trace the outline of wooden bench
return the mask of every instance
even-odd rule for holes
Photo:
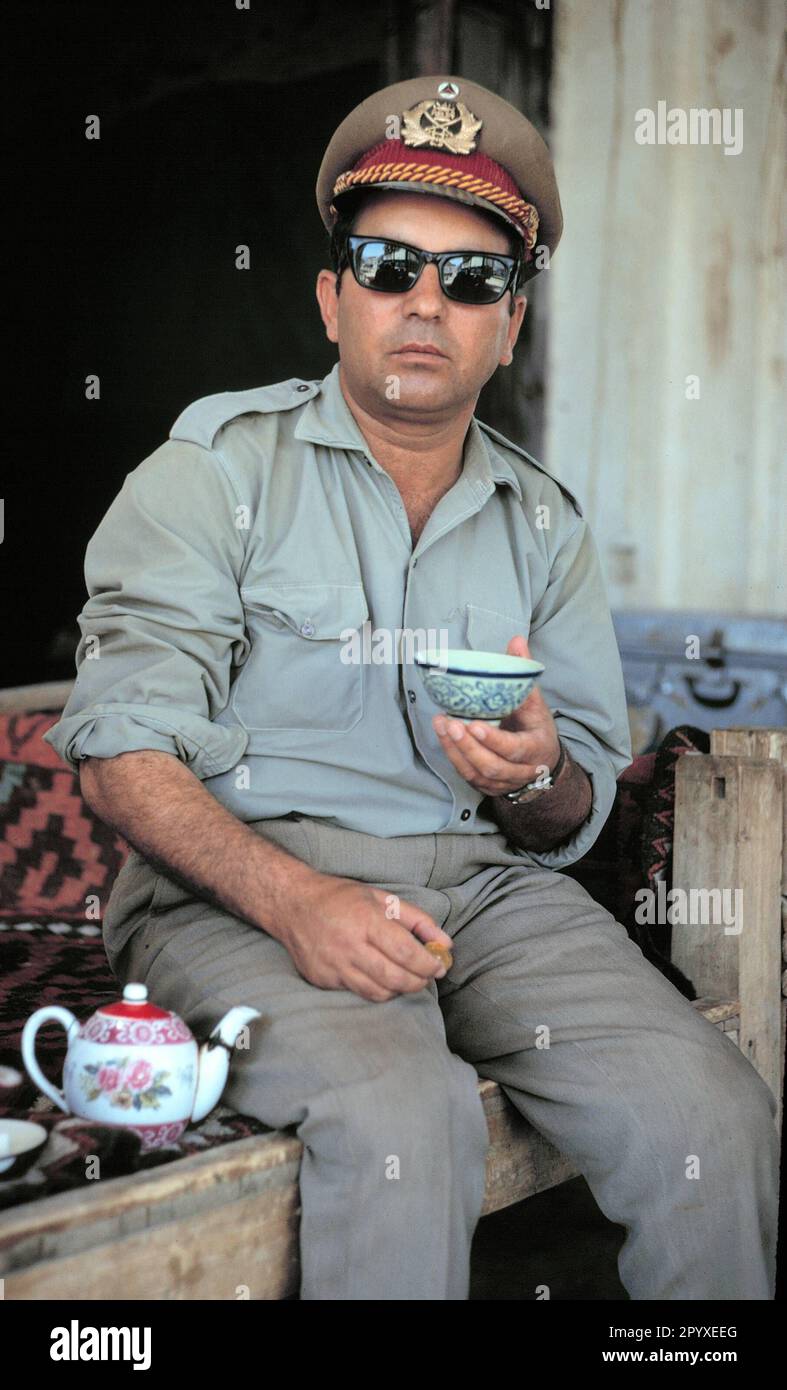
[[[303,1144],[292,1132],[271,1131],[157,1168],[11,1208],[0,1217],[0,1277],[5,1280],[5,1299],[282,1299],[298,1291],[299,1170]],[[715,735],[710,757],[685,755],[678,764],[673,886],[703,889],[714,885],[743,888],[744,928],[738,936],[700,927],[673,928],[673,959],[703,996],[691,1004],[743,1050],[780,1100],[784,1060],[785,1011],[781,981],[785,750],[787,731],[727,731]],[[579,1175],[579,1170],[522,1117],[495,1082],[478,1079],[489,1131],[484,1216]],[[51,686],[0,693],[0,708],[54,708]],[[56,687],[64,700],[70,686]]]

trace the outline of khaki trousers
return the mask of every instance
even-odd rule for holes
[[[369,882],[423,907],[453,939],[454,964],[447,976],[420,991],[377,1004],[346,990],[320,990],[299,975],[285,947],[270,935],[194,896],[132,852],[113,888],[103,926],[107,956],[121,982],[145,981],[156,1004],[175,1009],[201,1036],[235,1003],[251,1005],[263,1014],[250,1025],[251,1047],[235,1050],[223,1102],[275,1128],[293,1126],[302,1142],[300,1250],[303,1300],[464,1300],[468,1298],[470,1246],[483,1201],[488,1136],[477,1078],[492,1077],[536,1128],[577,1163],[603,1213],[627,1231],[618,1260],[621,1281],[633,1300],[768,1300],[774,1297],[778,1183],[776,1099],[748,1060],[649,963],[624,929],[573,880],[548,870],[508,845],[503,834],[437,834],[383,838],[295,816],[252,823],[251,828],[321,871]]]

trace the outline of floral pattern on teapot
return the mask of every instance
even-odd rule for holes
[[[84,1064],[78,1076],[78,1080],[86,1099],[91,1102],[102,1096],[112,1105],[122,1109],[160,1108],[160,1098],[172,1096],[172,1088],[166,1084],[172,1073],[167,1070],[155,1070],[149,1061],[143,1058],[134,1059],[128,1056],[113,1058],[99,1064]],[[192,1086],[194,1071],[192,1064],[178,1070],[178,1079],[183,1085]]]

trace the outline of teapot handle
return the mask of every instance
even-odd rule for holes
[[[53,1004],[36,1011],[27,1021],[24,1027],[21,1040],[21,1048],[24,1064],[29,1074],[40,1090],[50,1098],[66,1114],[70,1113],[65,1098],[64,1092],[56,1087],[43,1074],[38,1064],[35,1054],[35,1037],[40,1025],[49,1020],[57,1020],[66,1030],[70,1044],[72,1033],[80,1028],[78,1021],[69,1010]]]

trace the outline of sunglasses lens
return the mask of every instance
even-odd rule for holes
[[[470,254],[450,258],[443,265],[442,284],[447,296],[464,303],[477,305],[493,303],[501,298],[508,284],[510,271],[506,262],[492,255]]]
[[[371,239],[363,240],[352,237],[348,239],[355,278],[362,287],[389,293],[403,293],[411,289],[418,279],[422,261],[421,255],[411,247],[394,241]],[[458,252],[442,261],[440,276],[443,291],[450,298],[467,304],[482,305],[497,302],[507,290],[511,273],[509,264],[499,256],[478,252]]]
[[[363,287],[385,292],[405,292],[411,288],[417,278],[418,258],[408,247],[384,241],[370,241],[355,249],[354,258],[354,271],[359,284]]]

